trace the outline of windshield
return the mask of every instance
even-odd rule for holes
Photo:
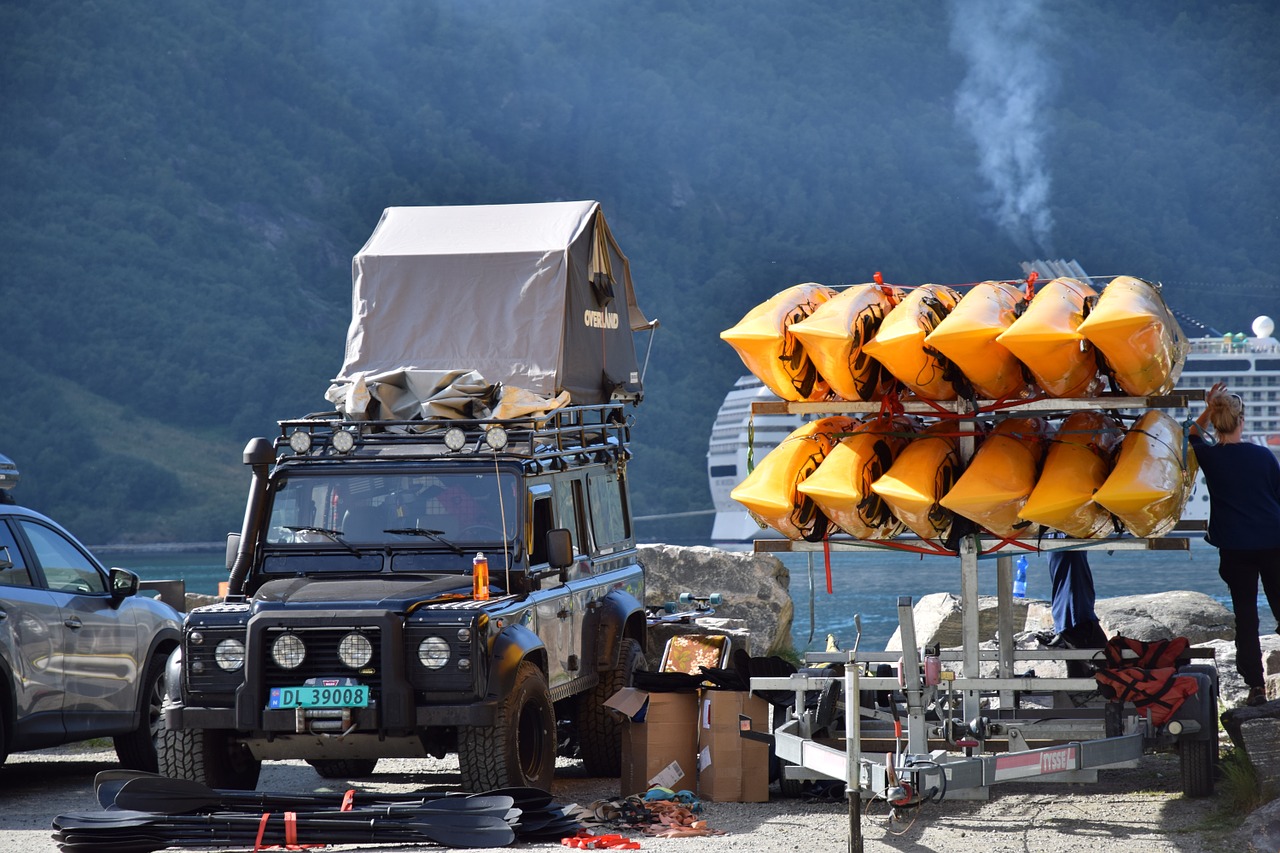
[[[515,538],[517,528],[516,475],[504,472],[457,472],[398,474],[345,473],[329,470],[315,475],[296,472],[276,479],[267,540],[267,545],[318,544],[336,548],[410,545],[417,548],[454,550],[479,544],[505,542]]]

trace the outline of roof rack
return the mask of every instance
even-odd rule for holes
[[[417,420],[376,421],[343,419],[335,412],[278,422],[281,432],[274,443],[278,459],[305,458],[340,459],[354,457],[438,458],[446,457],[463,459],[481,454],[495,454],[519,459],[535,468],[552,467],[583,461],[591,454],[603,454],[601,460],[626,457],[631,425],[620,402],[599,405],[563,407],[538,418]]]

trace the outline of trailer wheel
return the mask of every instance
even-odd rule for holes
[[[1214,761],[1216,757],[1216,741],[1209,739],[1202,740],[1183,740],[1178,743],[1183,793],[1185,797],[1206,797],[1213,795],[1214,785]]]

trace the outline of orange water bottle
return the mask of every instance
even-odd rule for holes
[[[487,558],[482,552],[477,552],[473,562],[473,599],[478,600],[489,600],[489,570]]]

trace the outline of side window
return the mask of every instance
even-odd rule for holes
[[[103,593],[107,591],[106,578],[75,545],[58,532],[41,524],[24,520],[19,522],[32,547],[36,559],[44,573],[48,588],[52,590],[77,593]]]
[[[584,496],[584,484],[581,478],[558,480],[555,484],[556,518],[557,526],[569,529],[573,540],[575,553],[586,554],[592,553],[592,544],[585,518],[586,506]]]
[[[622,492],[616,475],[601,472],[591,474],[588,483],[593,528],[598,546],[603,548],[615,545],[629,538],[630,534],[622,504]]]
[[[32,586],[30,574],[25,565],[15,540],[6,523],[0,519],[0,585],[19,586]]]
[[[552,495],[550,486],[538,485],[530,488],[530,506],[528,540],[528,546],[530,557],[529,562],[531,566],[547,563],[549,559],[546,549],[546,533],[553,528]]]

